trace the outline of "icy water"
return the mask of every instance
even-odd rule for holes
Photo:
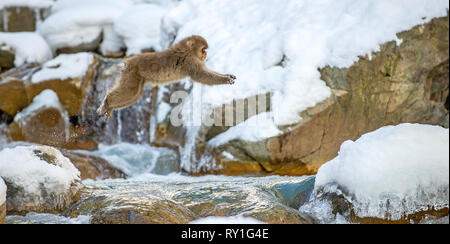
[[[74,204],[70,209],[59,215],[52,214],[30,213],[24,216],[6,216],[6,223],[15,224],[68,224],[115,223],[117,214],[125,208],[157,215],[152,217],[158,223],[164,223],[168,218],[172,223],[178,221],[182,223],[196,222],[210,216],[233,216],[220,221],[225,221],[238,223],[248,221],[245,216],[264,223],[311,223],[344,224],[350,223],[346,217],[333,213],[333,207],[329,201],[317,200],[311,202],[315,180],[315,176],[304,176],[298,177],[276,176],[257,177],[251,176],[230,176],[210,175],[194,177],[181,174],[177,158],[172,155],[172,151],[141,144],[118,143],[111,145],[100,145],[99,150],[92,152],[83,152],[105,158],[116,167],[121,169],[130,176],[126,179],[96,180],[84,180],[85,188],[82,192],[80,201]],[[441,218],[427,216],[421,223],[440,224],[449,222],[448,216]],[[92,206],[103,206],[93,210]]]
[[[98,180],[84,180],[85,187],[79,202],[75,203],[73,207],[61,215],[33,213],[29,213],[25,216],[6,216],[6,223],[49,224],[85,224],[92,223],[93,215],[99,214],[88,207],[92,205],[91,199],[102,199],[102,203],[107,203],[109,209],[120,209],[125,206],[135,209],[147,209],[158,212],[170,212],[176,209],[187,210],[181,219],[185,222],[190,222],[209,216],[248,216],[263,222],[312,223],[312,219],[300,213],[297,206],[292,205],[294,196],[309,197],[302,192],[310,193],[307,191],[313,188],[314,176],[291,177],[279,176],[258,177],[244,176],[224,176],[210,175],[198,177],[194,177],[181,174],[175,158],[171,158],[171,151],[150,147],[152,146],[124,143],[110,145],[100,145],[99,150],[92,152],[83,152],[102,157],[108,160],[116,167],[121,169],[131,177],[124,179]],[[161,206],[155,211],[154,206]],[[243,219],[235,218],[237,222]],[[78,216],[73,218],[67,216]]]

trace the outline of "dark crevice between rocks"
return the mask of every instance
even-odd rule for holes
[[[13,122],[14,117],[5,112],[1,110],[0,111],[0,124],[3,124],[4,123],[8,125]]]

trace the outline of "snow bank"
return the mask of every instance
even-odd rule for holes
[[[361,56],[378,50],[380,44],[390,40],[397,40],[396,33],[428,21],[432,18],[446,15],[449,2],[444,0],[401,0],[397,1],[385,0],[369,0],[365,1],[345,0],[340,1],[326,0],[287,0],[283,1],[269,0],[227,1],[219,0],[185,0],[173,9],[164,17],[162,26],[165,41],[176,35],[175,42],[194,34],[205,36],[209,44],[207,66],[219,72],[236,74],[237,79],[235,85],[206,86],[195,83],[193,89],[201,90],[202,102],[214,106],[230,103],[234,99],[238,99],[273,91],[272,106],[275,126],[296,123],[301,119],[298,113],[328,98],[331,91],[320,78],[318,68],[328,65],[347,68]]]
[[[237,216],[208,216],[210,217],[201,218],[193,221],[188,224],[263,224],[265,223],[251,217]]]
[[[0,9],[6,8],[7,7],[24,6],[32,8],[46,8],[50,7],[53,3],[55,1],[51,0],[4,0],[0,1]]]
[[[52,58],[52,53],[46,41],[39,34],[32,32],[24,32],[8,33],[0,32],[0,49],[6,50],[11,49],[15,51],[15,56],[14,65],[17,67],[22,65],[26,63],[42,63]]]
[[[31,81],[34,83],[55,79],[59,80],[63,80],[71,78],[80,78],[86,74],[89,67],[93,62],[93,54],[84,52],[73,54],[61,54],[55,58],[45,63],[44,64],[41,70],[33,74]]]
[[[160,35],[160,26],[162,18],[167,11],[167,9],[154,4],[139,4],[126,9],[114,22],[114,31],[120,36],[121,36],[127,48],[127,55],[139,54],[144,49],[152,48],[157,51],[161,51],[162,49]]]
[[[0,178],[0,206],[4,204],[6,200],[6,196],[7,188],[5,183],[1,177]]]
[[[19,187],[23,188],[24,192],[42,197],[42,185],[48,192],[59,194],[68,190],[73,182],[80,181],[80,172],[74,166],[69,159],[63,156],[57,149],[46,146],[18,146],[14,148],[6,148],[0,151],[0,176]],[[40,156],[39,152],[45,153],[55,158],[51,163],[44,161]]]
[[[387,126],[366,134],[355,141],[347,141],[342,144],[338,156],[321,167],[316,176],[314,191],[317,197],[325,193],[333,192],[338,193],[342,191],[352,203],[356,214],[361,217],[376,217],[397,220],[404,215],[431,208],[440,209],[449,205],[449,130],[438,126],[414,124],[401,124],[396,126]]]

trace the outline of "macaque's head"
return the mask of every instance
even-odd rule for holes
[[[207,55],[207,51],[208,45],[206,41],[203,37],[199,36],[192,36],[188,38],[187,37],[186,42],[188,47],[191,48],[192,51],[195,56],[203,62],[206,60]]]

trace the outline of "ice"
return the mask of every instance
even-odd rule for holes
[[[73,182],[80,180],[80,172],[74,166],[69,159],[63,156],[57,149],[46,146],[18,146],[13,148],[6,148],[0,151],[0,177],[12,182],[17,186],[23,188],[25,192],[32,193],[38,196],[41,196],[41,186],[45,186],[48,191],[57,194],[66,191],[70,187]],[[43,160],[36,154],[36,150],[43,152],[55,157],[53,164]]]
[[[84,52],[73,54],[61,54],[53,59],[47,62],[43,65],[42,69],[33,74],[31,81],[34,83],[50,80],[63,80],[71,78],[79,78],[83,77],[86,73],[89,67],[93,62],[93,54]]]
[[[352,202],[356,214],[361,217],[374,217],[398,220],[403,216],[422,210],[448,208],[449,200],[449,130],[438,126],[415,124],[401,124],[396,126],[386,126],[372,132],[365,134],[355,141],[347,141],[342,144],[337,157],[320,167],[316,177],[314,190],[316,199],[326,193],[344,194],[348,200]]]
[[[189,224],[263,224],[265,223],[251,217],[247,217],[238,215],[239,216],[211,216],[198,219],[190,222]]]
[[[27,63],[42,63],[52,58],[52,53],[46,41],[38,33],[30,32],[20,32],[10,33],[0,32],[0,49],[6,50],[10,48],[14,50],[15,55],[14,64],[17,67]]]

